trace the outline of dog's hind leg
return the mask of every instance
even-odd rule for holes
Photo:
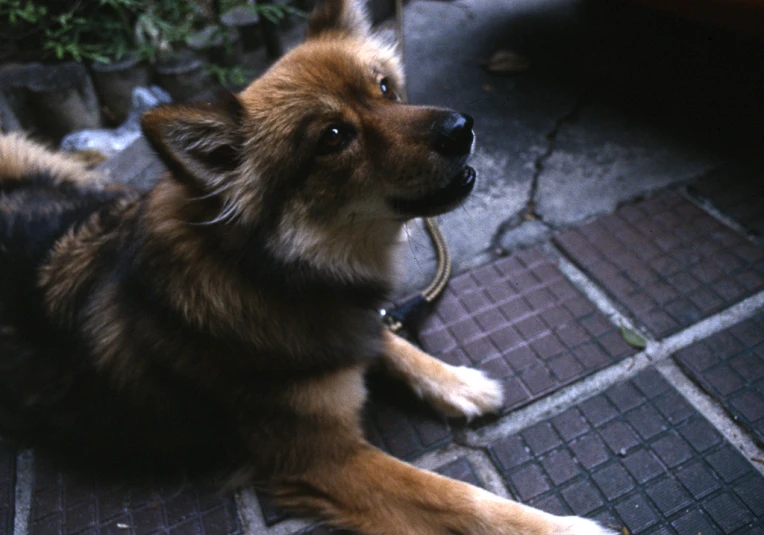
[[[281,504],[301,512],[318,515],[333,525],[354,530],[366,535],[607,535],[611,533],[592,521],[576,517],[558,517],[512,501],[501,498],[477,487],[413,467],[365,444],[361,444],[342,459],[329,462],[317,463],[301,476],[282,479],[275,488],[275,495]]]
[[[285,392],[290,417],[280,417],[269,435],[282,437],[281,442],[272,449],[272,460],[265,461],[274,473],[271,479],[272,489],[279,503],[295,511],[318,516],[337,526],[349,528],[364,535],[605,535],[609,533],[591,521],[575,517],[558,517],[494,495],[480,488],[419,469],[396,459],[366,443],[363,438],[360,417],[366,394],[363,377],[364,367],[358,366],[290,382]],[[263,435],[259,432],[252,435],[254,452],[262,462]]]
[[[87,170],[82,162],[64,153],[52,151],[40,144],[29,139],[19,133],[13,133],[0,136],[0,188],[5,184],[17,181],[24,181],[35,177],[44,176],[56,183],[67,182],[77,184],[99,184],[103,175]]]
[[[500,410],[503,402],[503,395],[500,383],[485,376],[483,372],[470,368],[449,365],[427,354],[399,336],[388,332],[386,336],[383,354],[383,362],[390,373],[406,382],[416,394],[431,404],[436,410],[449,417],[463,417],[469,419]]]

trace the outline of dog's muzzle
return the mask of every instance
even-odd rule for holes
[[[415,199],[393,198],[388,201],[396,212],[407,217],[429,217],[447,212],[458,206],[472,191],[476,182],[477,172],[470,166],[464,166],[449,182],[446,186],[424,196]]]
[[[471,152],[474,139],[473,126],[474,122],[472,117],[468,115],[453,112],[447,114],[437,121],[432,130],[432,139],[431,144],[434,150],[446,158],[459,158],[468,156]]]
[[[466,165],[467,159],[471,153],[474,142],[473,119],[469,115],[452,112],[448,112],[441,117],[432,128],[431,146],[433,150],[448,161],[450,166],[458,170],[448,181],[444,186],[414,198],[395,197],[388,201],[396,212],[406,217],[427,217],[444,213],[458,206],[473,190],[476,180],[476,171],[471,167]]]

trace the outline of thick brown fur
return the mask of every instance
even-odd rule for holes
[[[588,520],[552,516],[397,461],[365,443],[359,421],[365,400],[364,371],[376,360],[446,416],[472,418],[498,409],[503,401],[500,386],[480,372],[446,365],[384,330],[377,311],[395,280],[395,253],[403,223],[412,216],[441,213],[458,205],[472,189],[475,172],[465,164],[473,144],[472,119],[452,111],[400,103],[403,82],[399,61],[392,48],[372,36],[362,10],[349,0],[326,0],[310,18],[307,42],[288,54],[243,92],[213,101],[154,109],[143,117],[143,131],[170,171],[146,194],[107,185],[73,161],[16,135],[0,138],[0,431],[80,465],[165,468],[212,467],[268,481],[282,504],[365,534],[601,534],[606,532]]]

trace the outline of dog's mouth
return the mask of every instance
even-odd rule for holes
[[[392,198],[388,201],[395,211],[402,215],[410,217],[427,217],[441,214],[449,211],[459,205],[472,191],[476,182],[477,173],[472,167],[466,166],[455,175],[446,186],[424,196],[415,199],[399,198]]]

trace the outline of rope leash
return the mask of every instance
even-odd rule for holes
[[[429,217],[422,219],[436,253],[437,261],[437,270],[430,284],[418,294],[398,306],[391,309],[384,309],[380,311],[383,320],[389,329],[396,333],[406,326],[411,327],[416,320],[442,292],[448,282],[451,271],[451,257],[445,239],[435,218]],[[395,0],[396,32],[397,44],[402,62],[404,61],[403,10],[403,0]],[[402,97],[404,101],[408,101],[405,83]]]

